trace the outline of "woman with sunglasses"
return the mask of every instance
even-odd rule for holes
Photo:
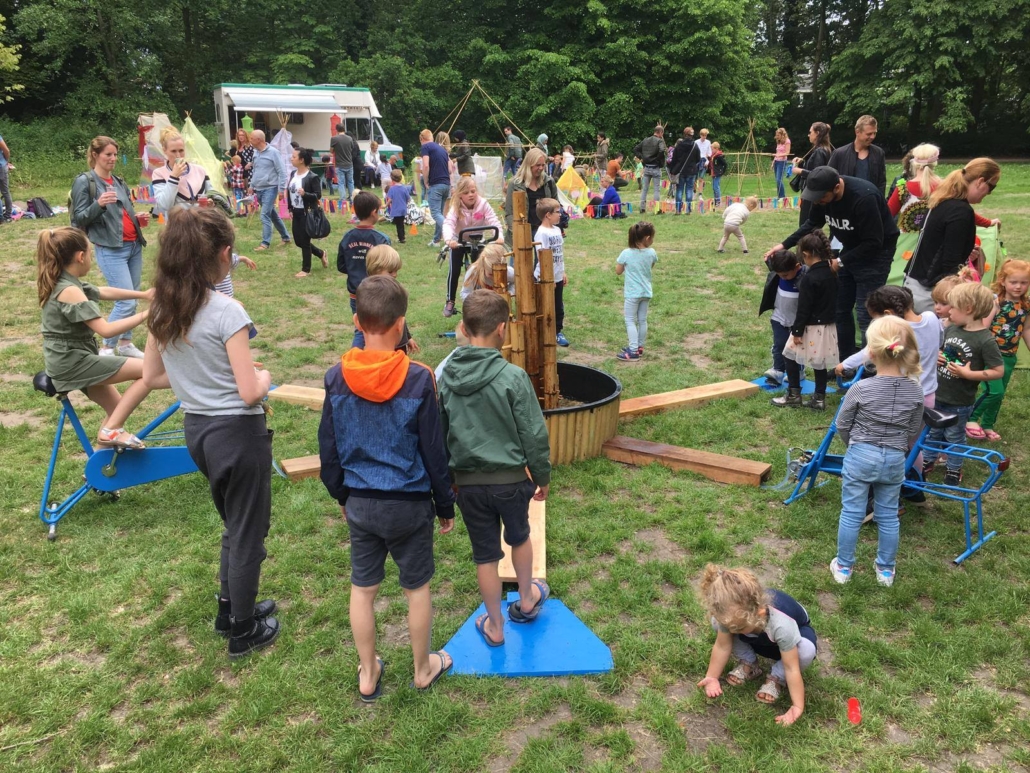
[[[933,309],[932,290],[936,283],[944,277],[955,273],[965,265],[975,245],[976,225],[973,207],[993,192],[1000,179],[1001,170],[998,164],[990,158],[981,157],[972,160],[962,169],[951,172],[932,193],[929,202],[929,212],[924,222],[921,238],[911,262],[904,284],[913,293],[915,313],[919,314]]]

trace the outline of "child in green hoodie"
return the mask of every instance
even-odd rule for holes
[[[489,646],[503,646],[502,585],[497,571],[501,557],[501,523],[504,527],[504,539],[510,546],[521,598],[508,606],[508,616],[515,624],[535,621],[551,591],[543,580],[532,578],[533,557],[528,512],[530,499],[546,500],[551,469],[547,428],[528,373],[504,360],[500,352],[511,309],[501,296],[489,290],[475,290],[463,302],[461,327],[470,344],[454,351],[438,385],[444,438],[448,449],[453,480],[458,488],[457,501],[468,531],[477,568],[477,581],[488,613],[476,619],[476,628]],[[532,480],[526,477],[527,466]]]

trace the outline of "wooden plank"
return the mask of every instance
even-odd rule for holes
[[[268,393],[268,400],[278,400],[292,404],[301,405],[318,411],[322,410],[325,397],[325,389],[299,386],[286,384],[279,386]]]
[[[530,533],[530,539],[533,549],[533,560],[532,577],[546,579],[546,502],[533,499],[530,503],[529,511]],[[504,555],[498,566],[499,575],[502,582],[517,582],[514,568],[511,561],[510,548],[504,540],[502,527],[502,541],[501,545]]]
[[[621,400],[619,415],[623,417],[629,417],[656,413],[673,408],[690,407],[702,404],[712,400],[733,397],[745,397],[761,391],[758,386],[747,381],[737,379],[636,398]]]
[[[320,473],[320,458],[317,454],[308,456],[282,460],[280,465],[289,480],[300,480],[305,478],[318,477]]]
[[[603,453],[611,460],[634,465],[645,465],[651,463],[658,463],[675,470],[687,470],[699,473],[717,482],[740,485],[760,486],[771,474],[771,464],[721,455],[713,453],[635,439],[623,436],[616,436],[603,445]]]

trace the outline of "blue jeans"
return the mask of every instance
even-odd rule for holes
[[[695,175],[687,175],[684,168],[684,172],[679,176],[675,192],[676,212],[680,214],[685,197],[686,205],[686,210],[689,214],[692,209],[692,202],[694,195]]]
[[[842,510],[840,515],[838,531],[837,562],[841,568],[851,568],[855,562],[855,552],[860,529],[867,512],[868,494],[872,487],[874,507],[874,519],[878,529],[878,542],[876,558],[876,567],[894,570],[899,539],[898,501],[903,480],[906,454],[902,450],[862,443],[851,444],[844,457],[842,468]]]
[[[435,223],[435,227],[433,241],[438,242],[442,240],[442,235],[444,220],[443,208],[445,202],[450,195],[451,187],[449,183],[443,183],[428,186],[427,197],[432,217]]]
[[[777,198],[784,198],[785,196],[784,177],[788,162],[785,160],[781,161],[774,161],[773,164],[774,176],[777,188]]]
[[[644,347],[647,333],[647,315],[650,298],[624,298],[624,315],[628,338],[629,350],[634,351]]]
[[[502,171],[502,177],[507,178],[508,174],[514,175],[517,172],[522,160],[521,158],[509,158],[505,160]]]
[[[349,202],[354,189],[354,185],[353,166],[344,168],[336,167],[337,185],[340,196],[340,202],[341,210],[345,202]]]
[[[278,193],[278,188],[269,188],[256,191],[255,192],[261,207],[262,236],[261,245],[270,246],[273,224],[284,242],[289,242],[290,238],[285,226],[278,212],[276,201]]]
[[[784,326],[775,320],[771,320],[771,324],[773,340],[771,351],[773,365],[773,369],[782,373],[786,370],[784,358],[782,353],[790,337],[790,328]]]
[[[859,348],[855,341],[856,335],[856,316],[863,347],[865,343],[865,333],[871,321],[871,317],[866,307],[866,299],[871,292],[886,284],[890,266],[888,262],[880,273],[873,275],[866,273],[861,276],[856,276],[844,265],[837,273],[839,285],[836,312],[836,325],[838,338],[839,356],[841,361],[857,352]]]
[[[650,184],[653,182],[654,186],[654,202],[658,203],[661,193],[661,186],[662,172],[661,167],[655,166],[645,166],[643,167],[640,207],[641,214],[646,213],[646,201]]]
[[[718,206],[721,202],[721,176],[716,176],[712,178],[712,183],[714,199],[716,205]]]
[[[113,248],[94,245],[97,263],[109,287],[129,290],[139,290],[142,266],[142,246],[137,242],[124,242],[121,247]],[[137,302],[133,299],[116,301],[107,322],[115,322],[129,317],[136,313]],[[116,346],[120,340],[131,344],[132,330],[123,332],[119,337],[104,340],[104,346],[110,348]]]
[[[365,349],[365,340],[364,333],[355,326],[351,347],[354,348]],[[352,315],[356,313],[356,299],[349,298]]]
[[[951,444],[962,445],[966,444],[966,438],[965,429],[973,410],[974,405],[957,406],[938,400],[935,403],[935,409],[946,414],[955,414],[959,417],[957,422],[950,427],[943,429],[931,428],[926,439],[939,443],[944,442]],[[964,458],[960,456],[947,455],[947,470],[957,472],[961,470]],[[940,454],[937,450],[925,449],[923,453],[924,464],[935,462]]]

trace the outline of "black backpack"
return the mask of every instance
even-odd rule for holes
[[[53,209],[45,199],[41,197],[36,197],[31,199],[27,203],[27,210],[33,213],[36,219],[50,218],[55,216]]]

